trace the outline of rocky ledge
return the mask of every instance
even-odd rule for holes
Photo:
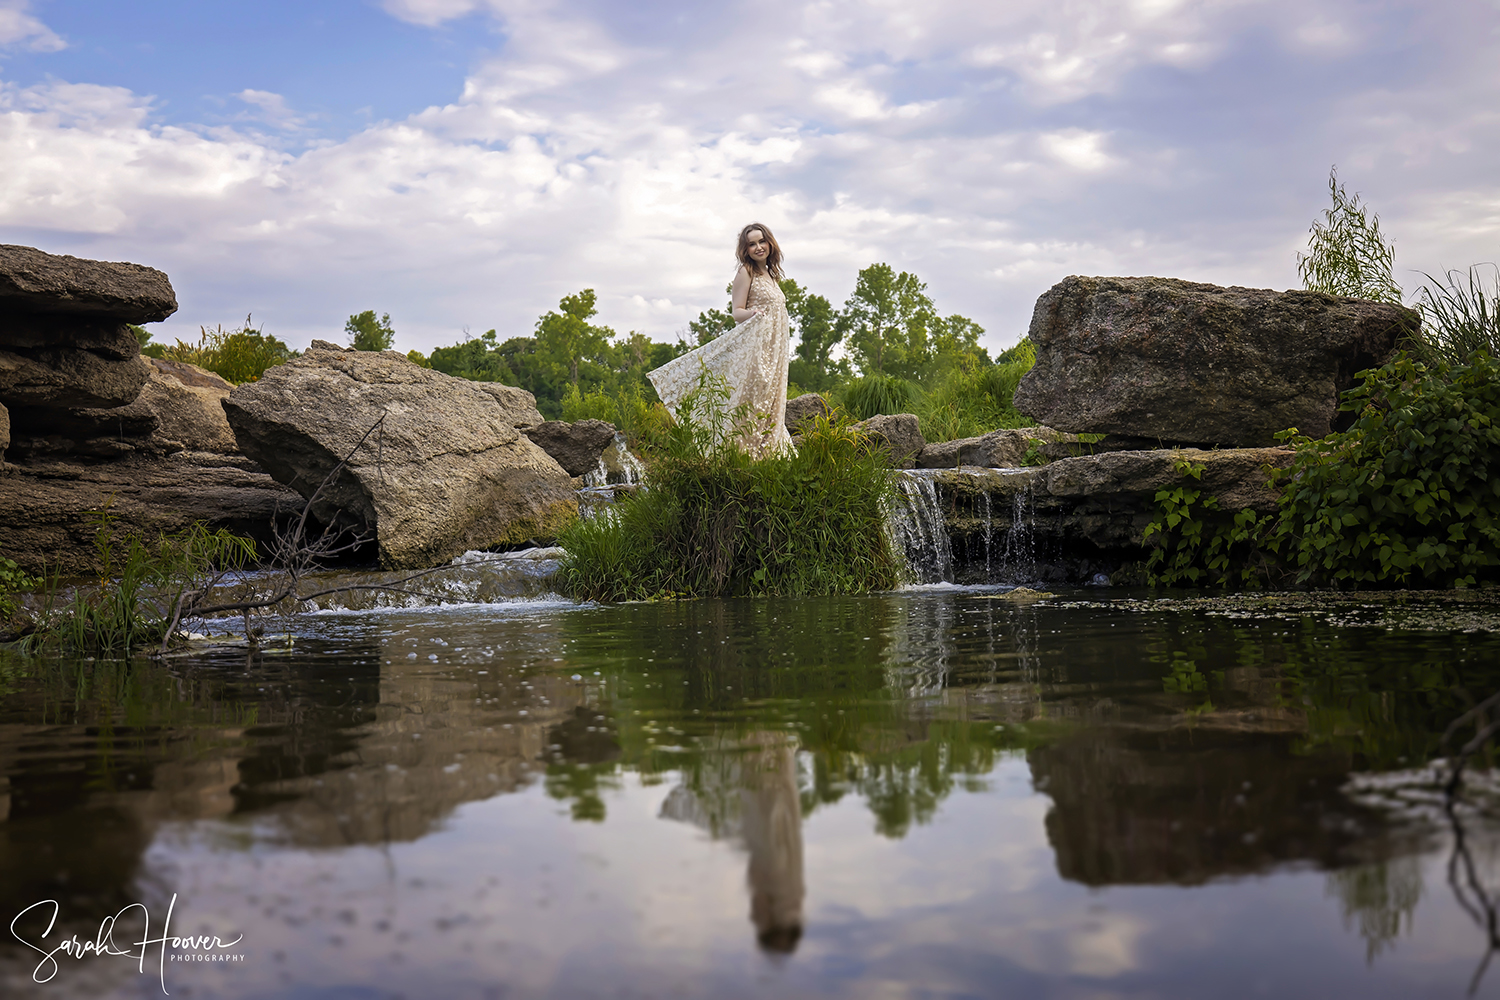
[[[1268,485],[1270,469],[1288,467],[1294,453],[1282,447],[1208,450],[1187,448],[1112,452],[1061,459],[1037,468],[1006,470],[967,467],[930,473],[961,578],[973,578],[983,570],[1044,579],[1084,581],[1096,573],[1112,574],[1147,555],[1144,528],[1157,517],[1156,491],[1186,482],[1176,468],[1179,460],[1203,465],[1205,470],[1192,486],[1217,499],[1221,509],[1233,512],[1248,508],[1264,514],[1278,509],[1278,493]]]

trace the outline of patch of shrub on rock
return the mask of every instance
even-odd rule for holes
[[[885,513],[894,499],[894,476],[843,416],[817,418],[805,429],[796,451],[754,460],[734,443],[733,429],[750,415],[724,412],[729,390],[706,373],[697,390],[679,407],[657,460],[650,468],[647,489],[626,497],[608,509],[567,529],[558,540],[568,553],[561,566],[559,584],[578,598],[612,601],[673,597],[808,595],[867,592],[892,588],[899,582],[905,563],[888,538]]]

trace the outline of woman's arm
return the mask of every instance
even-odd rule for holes
[[[751,283],[751,277],[746,267],[741,266],[733,279],[732,292],[731,314],[736,323],[742,323],[759,314],[759,310],[754,310],[747,308],[749,290]]]

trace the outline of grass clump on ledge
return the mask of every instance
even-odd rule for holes
[[[576,523],[558,540],[568,553],[561,566],[559,583],[577,598],[612,601],[675,597],[817,595],[887,590],[899,583],[905,564],[888,537],[885,512],[894,500],[894,477],[883,461],[841,417],[818,420],[801,438],[796,452],[753,460],[735,444],[733,428],[744,426],[751,414],[726,412],[727,386],[705,371],[695,392],[679,406],[648,478],[648,488],[623,499],[599,515]]]

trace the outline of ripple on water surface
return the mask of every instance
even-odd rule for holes
[[[1138,598],[1079,591],[1021,601],[997,588],[927,588],[868,597],[577,606],[546,597],[303,615],[261,650],[218,644],[161,664],[0,660],[0,883],[11,915],[38,899],[57,899],[68,932],[91,938],[103,917],[141,900],[159,921],[174,893],[180,930],[244,935],[236,963],[167,966],[167,988],[179,995],[280,996],[1358,996],[1464,995],[1487,947],[1448,879],[1454,836],[1429,766],[1447,721],[1500,684],[1496,605],[1482,596]],[[0,947],[5,996],[160,996],[158,979],[120,958],[71,961],[45,986],[28,982],[38,956],[14,943]],[[1481,774],[1459,816],[1478,880],[1499,877],[1488,778]]]

